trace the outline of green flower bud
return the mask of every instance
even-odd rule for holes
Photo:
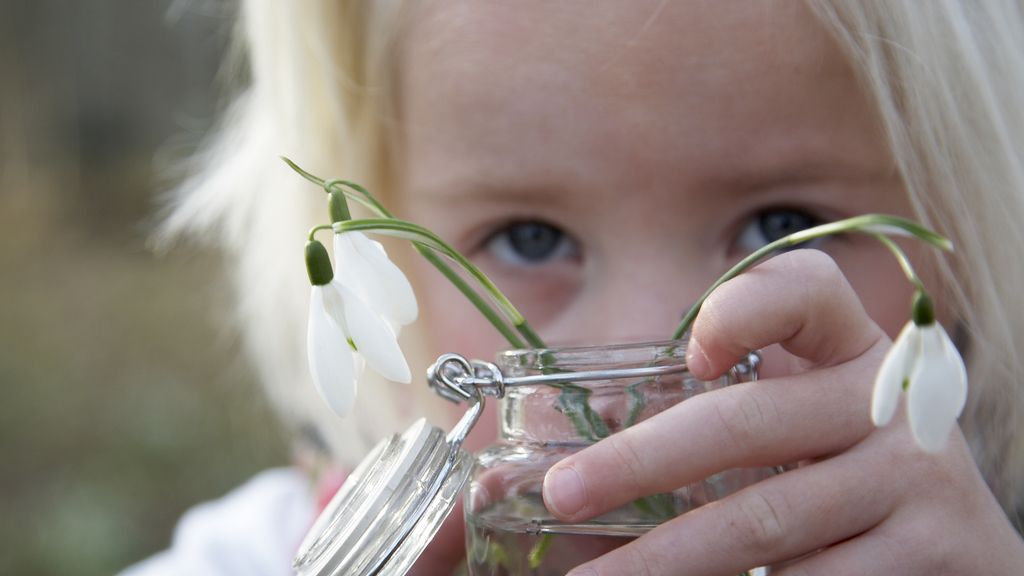
[[[915,293],[912,305],[912,319],[915,325],[920,326],[929,326],[935,323],[935,315],[933,302],[929,295],[922,290],[918,289]]]
[[[332,190],[328,196],[328,204],[329,212],[332,224],[335,223],[350,220],[351,216],[344,193],[339,190]]]
[[[333,269],[326,249],[319,241],[311,240],[306,244],[305,251],[305,258],[308,276],[312,285],[317,286],[327,285],[334,277]]]

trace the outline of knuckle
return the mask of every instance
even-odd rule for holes
[[[731,523],[732,531],[739,544],[751,550],[759,552],[771,552],[777,550],[785,541],[786,531],[779,509],[779,504],[773,502],[759,491],[752,490],[739,497],[736,507],[736,517]]]
[[[639,576],[653,576],[664,573],[658,566],[655,557],[644,550],[636,546],[629,546],[625,548],[626,560],[625,564],[630,568],[627,573]]]
[[[780,256],[779,261],[786,269],[782,271],[788,275],[795,274],[801,280],[805,282],[824,283],[830,283],[844,277],[838,265],[833,258],[824,252],[814,249],[802,249],[789,252]]]
[[[717,414],[726,436],[734,447],[745,452],[756,450],[765,436],[763,432],[781,424],[778,408],[771,396],[752,386],[734,387],[716,403]]]
[[[714,344],[720,339],[726,323],[722,317],[723,312],[729,306],[719,306],[720,299],[727,298],[728,283],[713,291],[702,305],[692,330],[695,336],[699,338],[701,344],[706,350],[712,348],[709,344]]]
[[[784,262],[785,270],[781,271],[792,280],[793,284],[802,288],[802,294],[807,301],[814,302],[820,300],[824,297],[830,298],[838,291],[843,292],[847,287],[847,281],[839,266],[831,256],[819,250],[811,249],[803,249],[782,255],[788,257]]]
[[[624,479],[628,481],[630,486],[637,490],[641,489],[642,485],[644,462],[639,451],[626,435],[613,435],[608,438],[608,445],[615,460],[618,465],[616,468],[623,473]]]

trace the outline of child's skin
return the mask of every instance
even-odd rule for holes
[[[402,188],[396,211],[437,231],[477,262],[520,308],[548,343],[602,344],[667,338],[690,303],[733,262],[771,239],[814,223],[873,211],[912,216],[873,109],[831,38],[800,2],[696,1],[664,2],[491,2],[450,0],[424,2],[413,17],[400,60]],[[908,318],[911,289],[886,251],[872,239],[845,236],[779,257],[717,290],[696,322],[691,369],[701,378],[714,378],[748,350],[768,347],[764,381],[702,396],[580,453],[552,470],[545,485],[546,504],[560,518],[579,521],[646,494],[669,490],[728,467],[814,462],[687,515],[587,566],[595,574],[735,574],[749,566],[786,562],[827,547],[790,565],[785,574],[1010,574],[1024,566],[1024,548],[977,472],[958,430],[944,453],[928,457],[914,447],[904,421],[876,431],[868,419],[871,381],[892,338]],[[507,344],[442,278],[424,267],[418,270],[419,294],[436,350],[488,358]],[[425,574],[439,574],[459,556],[463,543],[458,525],[451,524],[417,567]],[[937,282],[919,257],[919,271],[933,287]]]

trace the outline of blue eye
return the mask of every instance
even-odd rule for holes
[[[486,243],[486,247],[496,259],[508,265],[525,267],[538,266],[557,260],[562,260],[575,257],[578,251],[576,243],[560,229],[552,225],[537,221],[523,221],[509,224],[491,236]]]
[[[760,248],[765,245],[788,235],[817,225],[823,222],[820,219],[804,211],[796,209],[767,209],[756,214],[740,233],[737,243],[742,251],[751,252]]]

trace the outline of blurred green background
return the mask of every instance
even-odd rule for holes
[[[174,184],[169,169],[208,132],[227,95],[222,67],[233,25],[234,3],[209,1],[67,0],[0,0],[0,390],[0,574],[109,574],[166,546],[177,518],[189,505],[219,496],[263,468],[288,463],[286,443],[259,394],[252,374],[238,357],[236,338],[229,328],[217,257],[192,247],[158,255],[146,246],[162,194]]]

